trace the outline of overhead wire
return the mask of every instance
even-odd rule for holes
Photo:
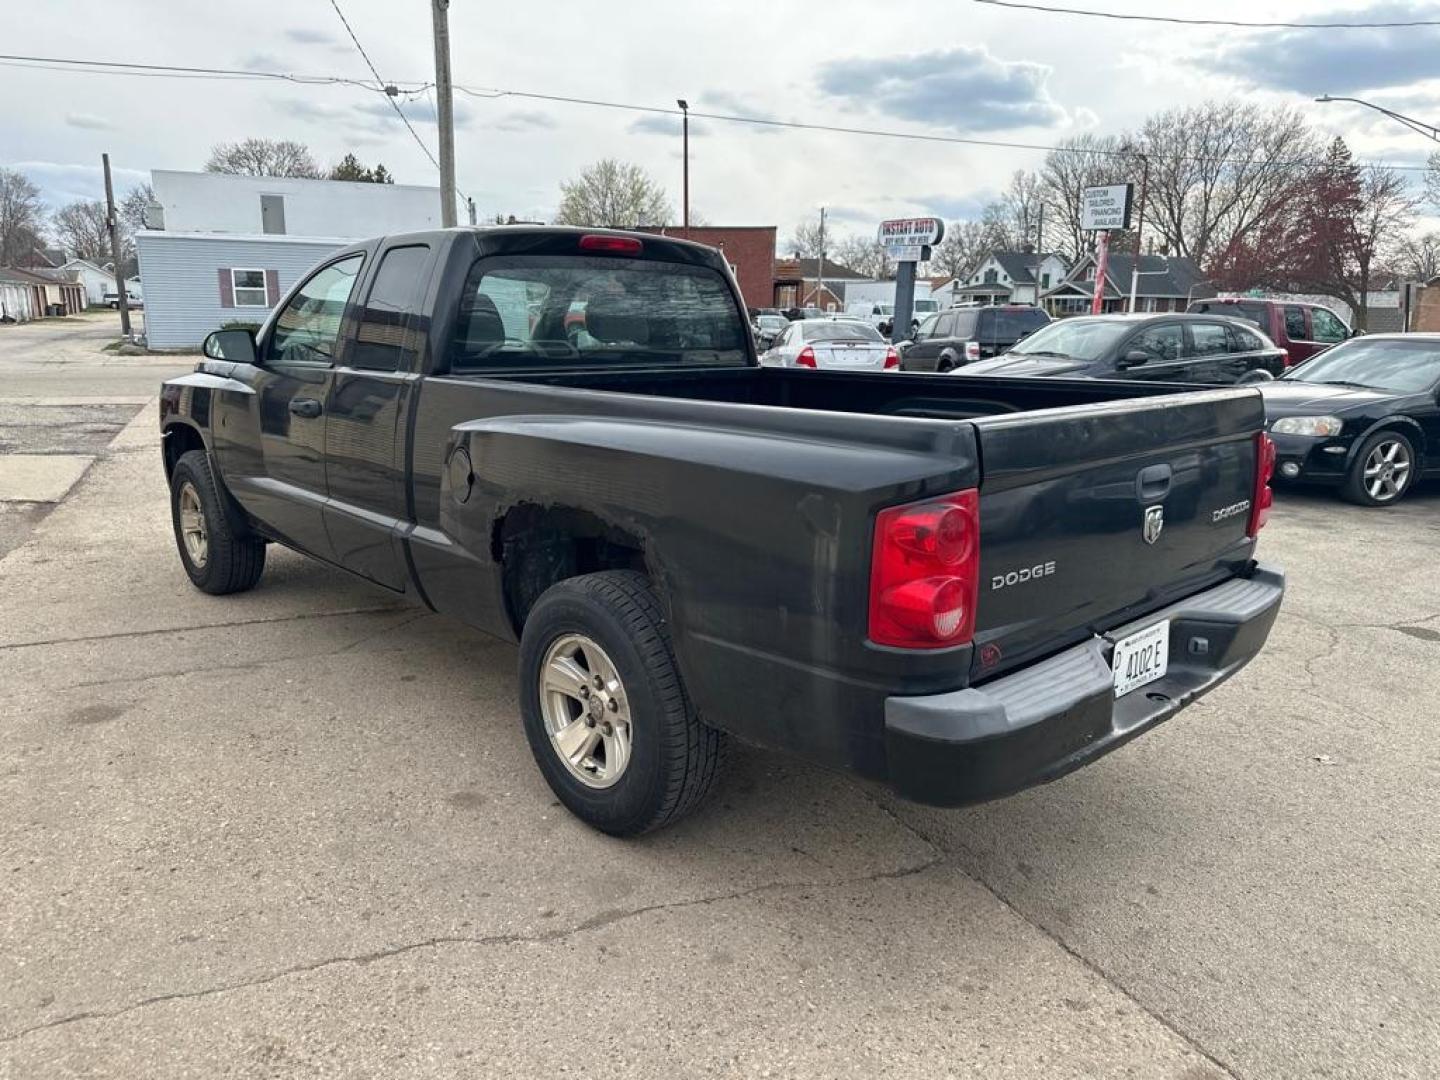
[[[229,76],[259,79],[281,80],[304,85],[347,85],[386,95],[433,164],[435,160],[386,88],[395,88],[398,93],[415,96],[434,88],[433,82],[418,81],[384,82],[371,65],[377,83],[335,76],[303,75],[242,69],[208,68],[4,54],[0,54],[0,65],[42,67],[51,64],[66,65],[64,70],[89,70],[112,74],[173,74],[177,77]],[[1124,159],[1134,153],[1121,148],[1081,147],[878,128],[861,127],[691,110],[691,118],[761,127],[1022,151],[1071,153]],[[453,89],[473,98],[493,100],[507,97],[561,104],[569,104],[680,118],[683,110],[601,99],[512,89],[475,87],[456,84]],[[1319,159],[1263,162],[1252,159],[1189,157],[1183,160],[1196,163],[1266,165],[1281,168],[1309,169],[1325,167],[1326,163]],[[1399,172],[1427,172],[1428,166],[1359,161],[1357,165]]]
[[[1434,27],[1440,26],[1440,20],[1348,21],[1310,22],[1280,21],[1249,21],[1213,18],[1172,16],[1128,13],[1047,5],[1016,0],[973,0],[973,2],[999,7],[1051,14],[1098,18],[1120,21],[1151,22],[1192,26],[1211,26],[1254,29],[1384,29]]]

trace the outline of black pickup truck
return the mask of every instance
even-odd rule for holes
[[[396,235],[343,248],[288,292],[260,330],[213,333],[195,372],[165,383],[159,416],[179,557],[195,586],[218,595],[254,587],[272,541],[316,557],[493,635],[518,642],[522,723],[540,769],[564,804],[596,828],[624,836],[666,824],[691,809],[712,785],[729,735],[873,778],[918,801],[955,806],[996,797],[1063,775],[1148,730],[1239,669],[1262,647],[1282,600],[1283,575],[1252,558],[1269,506],[1272,456],[1259,395],[1251,388],[1195,391],[1108,382],[854,373],[759,367],[741,299],[720,252],[670,238],[594,230],[509,227]]]

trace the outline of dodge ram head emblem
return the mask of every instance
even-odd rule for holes
[[[1164,528],[1164,511],[1162,505],[1146,508],[1143,521],[1142,532],[1144,540],[1147,544],[1155,544]]]

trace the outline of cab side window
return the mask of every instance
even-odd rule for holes
[[[357,253],[324,267],[306,281],[280,312],[272,328],[266,352],[269,361],[277,363],[303,363],[328,365],[332,363],[344,313],[364,257]]]
[[[354,347],[347,356],[347,363],[356,368],[381,371],[407,370],[423,343],[420,307],[428,280],[429,247],[425,245],[411,245],[389,249],[384,253],[362,310]]]
[[[1285,333],[1291,340],[1300,341],[1310,340],[1306,326],[1304,309],[1296,305],[1287,305],[1284,309]]]

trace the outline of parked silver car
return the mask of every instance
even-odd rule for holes
[[[797,320],[782,332],[770,349],[760,355],[761,366],[845,370],[882,370],[899,368],[899,357],[895,350],[870,323],[844,317]]]

